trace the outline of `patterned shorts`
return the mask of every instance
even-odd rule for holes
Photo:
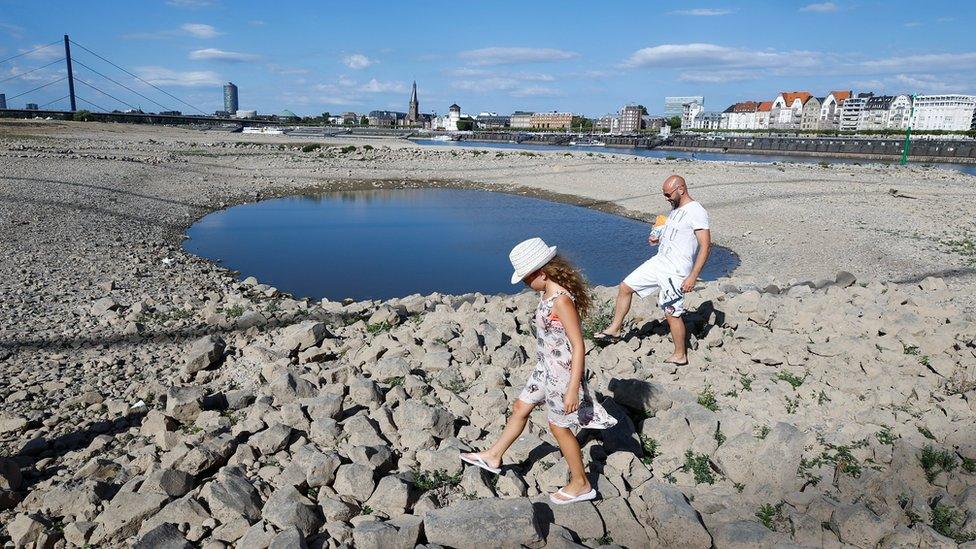
[[[666,316],[679,317],[684,313],[684,295],[680,288],[685,277],[665,272],[653,258],[642,264],[624,279],[624,283],[632,289],[642,298],[649,296],[655,291],[659,291],[658,298],[658,304]]]

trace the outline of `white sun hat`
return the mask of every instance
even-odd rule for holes
[[[510,260],[514,269],[514,272],[511,279],[512,284],[516,284],[523,280],[526,276],[539,269],[551,260],[556,254],[556,246],[549,247],[541,238],[535,237],[524,241],[515,246],[510,253]]]

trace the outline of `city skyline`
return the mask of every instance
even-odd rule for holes
[[[223,107],[222,87],[228,80],[238,84],[240,108],[271,114],[287,108],[303,115],[384,109],[407,111],[411,82],[418,82],[421,112],[445,113],[452,102],[461,105],[465,112],[567,111],[596,117],[630,103],[644,104],[652,115],[663,113],[665,96],[705,96],[712,111],[740,101],[773,99],[779,91],[847,89],[880,93],[976,93],[976,48],[967,45],[966,33],[976,8],[959,4],[894,2],[871,4],[847,2],[736,3],[689,6],[682,3],[588,5],[586,19],[577,17],[582,4],[543,2],[525,5],[506,2],[457,6],[444,2],[429,2],[420,16],[411,4],[362,3],[324,11],[317,4],[299,3],[284,7],[213,0],[168,0],[150,4],[100,3],[81,12],[53,8],[41,19],[28,3],[6,2],[0,20],[0,58],[6,58],[55,40],[65,32],[150,82],[211,113]],[[64,55],[55,45],[0,67],[0,91],[9,97],[59,76],[59,64],[24,75],[26,71]],[[631,34],[614,30],[628,12],[649,21]],[[121,89],[116,96],[148,110],[161,110]],[[30,101],[43,103],[64,94],[51,88]],[[798,27],[821,31],[798,34]]]

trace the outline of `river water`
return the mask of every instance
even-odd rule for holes
[[[676,158],[705,161],[735,161],[765,163],[794,163],[817,164],[824,162],[831,164],[888,164],[895,169],[901,168],[897,163],[877,160],[780,155],[722,153],[708,152],[698,152],[592,146],[555,145],[539,144],[520,144],[505,142],[481,141],[439,141],[427,139],[413,139],[414,142],[422,145],[451,146],[502,149],[516,149],[542,151],[581,152],[595,152],[613,154],[624,154],[656,158]],[[912,163],[909,165],[928,165],[976,176],[976,164],[930,163]]]
[[[523,290],[522,285],[510,285],[511,267],[507,254],[519,241],[538,235],[578,265],[592,284],[615,285],[657,250],[647,245],[649,224],[587,208],[514,195],[472,190],[442,189],[406,189],[335,192],[312,197],[290,197],[242,205],[207,215],[188,229],[184,247],[191,253],[222,262],[224,266],[299,297],[339,299],[385,299],[419,293],[513,293]],[[738,265],[738,258],[728,249],[714,247],[702,277],[709,280],[728,274]]]

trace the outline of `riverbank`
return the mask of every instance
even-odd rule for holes
[[[467,529],[490,512],[518,527],[486,533],[518,543],[556,545],[563,534],[587,546],[663,544],[696,546],[791,542],[811,545],[937,542],[932,508],[969,513],[976,481],[972,473],[976,359],[972,317],[973,271],[961,243],[972,231],[973,178],[926,168],[782,166],[707,164],[606,155],[422,149],[410,143],[339,139],[302,151],[305,141],[123,125],[20,122],[0,124],[0,216],[5,255],[0,262],[0,395],[5,403],[0,420],[0,522],[14,541],[65,539],[73,544],[120,546],[130,537],[255,546],[304,534],[329,546],[410,546],[418,540],[461,546],[487,534]],[[456,448],[482,447],[500,431],[505,411],[533,365],[534,341],[526,323],[535,304],[533,296],[410,296],[386,302],[337,303],[297,300],[184,253],[179,245],[185,227],[212,210],[274,196],[339,189],[441,185],[525,193],[646,219],[664,210],[659,181],[674,171],[687,177],[694,195],[710,210],[716,241],[740,253],[743,263],[733,278],[707,285],[693,295],[693,362],[678,371],[659,364],[669,344],[648,300],[639,302],[629,341],[587,354],[596,389],[620,418],[620,429],[588,441],[585,455],[604,500],[564,511],[541,503],[564,475],[539,411],[497,482],[458,466]],[[841,270],[853,272],[818,290],[789,282],[831,280]],[[973,530],[972,517],[960,519],[959,532]],[[601,302],[612,297],[613,289],[597,289]],[[467,498],[493,498],[470,508]]]

